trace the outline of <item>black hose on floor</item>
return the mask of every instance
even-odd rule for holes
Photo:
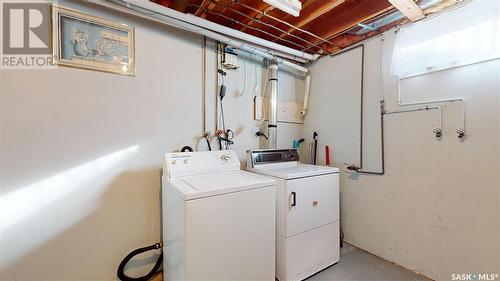
[[[123,281],[147,281],[151,279],[155,275],[158,273],[158,270],[162,263],[163,257],[163,253],[161,253],[152,270],[147,274],[143,276],[139,277],[130,277],[124,274],[124,270],[127,263],[135,256],[142,253],[153,250],[162,249],[162,243],[155,243],[153,245],[137,249],[128,254],[121,262],[117,270],[117,274],[119,279]]]

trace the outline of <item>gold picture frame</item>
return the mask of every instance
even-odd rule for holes
[[[135,76],[135,28],[129,25],[120,23],[103,18],[83,13],[79,11],[53,5],[52,7],[53,35],[53,48],[55,64],[60,65],[130,76]]]

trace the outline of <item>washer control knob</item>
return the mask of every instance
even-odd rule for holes
[[[231,160],[231,156],[228,154],[224,154],[221,156],[221,160],[225,162],[229,162]]]

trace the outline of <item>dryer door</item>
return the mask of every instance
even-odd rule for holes
[[[286,238],[327,224],[339,220],[339,178],[338,174],[329,174],[327,175],[317,176],[295,179],[286,181],[287,200],[286,213]]]

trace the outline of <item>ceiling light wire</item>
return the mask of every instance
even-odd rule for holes
[[[395,12],[394,8],[382,13],[364,21],[360,22],[362,24],[368,24],[374,20],[378,18],[382,18],[391,14]],[[326,38],[326,40],[331,40],[335,38],[345,34],[357,28],[359,23],[346,29],[336,34],[334,34]],[[303,52],[310,49],[315,47],[321,44],[321,42],[317,42],[310,46],[301,49]],[[326,55],[330,54],[335,52],[336,51],[326,54]],[[332,44],[333,46],[333,43],[329,43]]]
[[[228,5],[224,5],[224,6],[220,13],[223,14],[226,9],[233,5],[233,2],[229,3]],[[222,5],[212,0],[208,0],[208,1],[217,5],[223,6]],[[214,20],[214,21],[218,19],[219,18],[219,14]],[[207,0],[203,0],[205,1]]]
[[[302,45],[301,45],[289,40],[281,38],[280,37],[273,34],[254,27],[248,25],[239,21],[224,15],[220,13],[214,12],[204,8],[196,4],[190,4],[191,6],[198,7],[203,11],[210,14],[216,15],[220,15],[221,17],[226,19],[234,23],[239,24],[248,28],[262,33],[284,42],[286,42],[299,48],[306,48]]]
[[[247,18],[253,21],[266,26],[270,28],[274,29],[282,33],[282,34],[286,34],[299,40],[305,43],[313,45],[314,43],[291,33],[287,31],[277,27],[271,24],[269,24],[259,19],[250,16],[244,13],[230,7],[233,3],[236,3],[234,1],[229,4],[225,5],[218,3],[213,0],[207,0],[216,5],[223,8],[219,13],[215,19],[215,20],[224,13],[225,10],[229,10],[237,14]],[[323,48],[319,46],[316,47],[322,52],[324,52]],[[277,36],[280,38],[282,37]],[[240,4],[243,5],[245,4]],[[263,12],[258,12],[261,13]]]
[[[320,40],[325,43],[332,44],[331,42],[326,39],[319,36],[313,33],[293,25],[285,21],[275,17],[268,14],[264,11],[261,11],[245,4],[244,4],[237,0],[231,0],[235,3],[241,6],[256,12],[265,16],[273,20],[277,21],[290,27],[296,30],[309,35],[315,38]],[[285,33],[290,34],[289,32],[285,32]]]

